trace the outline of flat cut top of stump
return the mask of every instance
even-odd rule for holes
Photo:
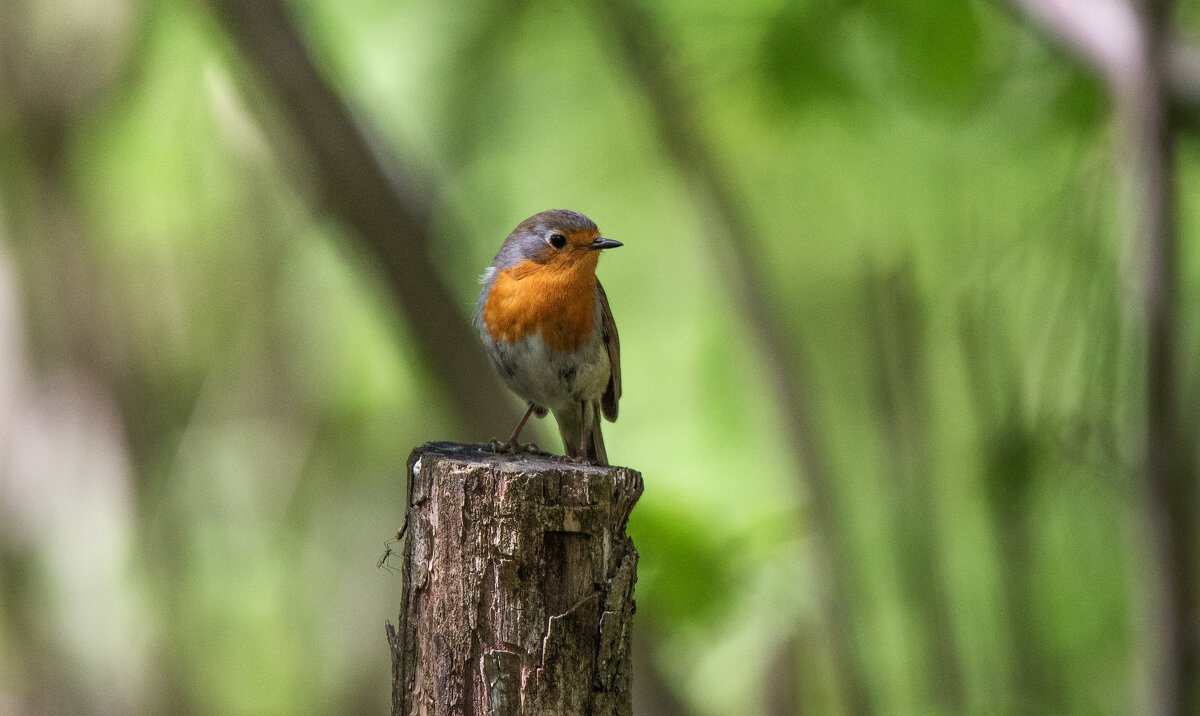
[[[483,507],[485,512],[491,509],[510,515],[517,504],[570,505],[614,506],[616,510],[610,516],[610,532],[623,533],[631,509],[642,493],[644,485],[640,472],[623,466],[596,466],[543,452],[498,453],[485,445],[439,441],[426,443],[413,450],[409,458],[410,504],[417,504],[429,499],[433,483],[421,477],[425,468],[436,464],[441,474],[472,474],[490,471],[503,478],[485,487],[472,478],[472,487],[463,486],[466,492],[499,490],[498,502],[493,508]]]
[[[615,470],[634,471],[629,468],[615,465],[599,466],[578,462],[566,457],[542,451],[532,452],[503,452],[495,451],[483,444],[466,444],[444,441],[426,442],[412,451],[414,455],[434,454],[467,464],[488,465],[508,470],[517,470],[525,472],[538,472],[551,470],[581,472],[596,474],[606,473]]]

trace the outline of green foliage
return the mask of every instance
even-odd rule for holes
[[[854,74],[845,52],[847,14],[853,7],[853,3],[793,3],[781,8],[767,26],[760,49],[762,70],[771,92],[786,104],[795,107],[842,97],[855,87]]]

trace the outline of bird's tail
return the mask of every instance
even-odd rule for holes
[[[587,459],[592,465],[607,466],[608,462],[601,426],[601,407],[599,401],[590,403],[591,420],[590,425],[591,432],[587,447]]]
[[[591,465],[608,466],[608,462],[601,427],[600,401],[590,401],[585,407],[582,415],[555,415],[564,445],[564,452],[568,455],[576,455],[583,441],[587,460]],[[583,431],[587,431],[587,438],[585,442]]]

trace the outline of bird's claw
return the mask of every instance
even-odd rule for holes
[[[516,454],[520,453],[537,454],[542,453],[536,444],[531,442],[525,444],[515,443],[511,441],[506,442],[502,442],[493,437],[486,446],[491,452]]]

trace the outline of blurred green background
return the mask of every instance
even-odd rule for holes
[[[509,433],[523,407],[479,366],[483,350],[465,329],[483,271],[510,229],[543,208],[579,209],[626,247],[605,254],[599,268],[620,330],[625,391],[619,423],[603,427],[611,460],[643,471],[647,489],[629,524],[641,556],[637,594],[636,712],[643,714],[1010,713],[1125,714],[1144,707],[1146,562],[1134,485],[1141,345],[1126,329],[1113,121],[1102,91],[1082,70],[990,3],[945,1],[545,2],[134,0],[0,0],[0,714],[371,714],[389,708],[389,657],[382,622],[396,617],[402,580],[375,564],[402,517],[406,454],[425,440],[483,441]],[[349,128],[368,138],[411,222],[370,206],[371,177],[336,137]],[[1181,236],[1196,236],[1200,153],[1185,138],[1179,162]],[[319,95],[284,42],[291,31],[345,114],[324,116],[298,98]],[[1200,267],[1184,241],[1181,311],[1192,348]],[[352,217],[360,204],[394,243],[372,244]],[[554,431],[541,424],[538,443],[559,451]],[[272,7],[295,24],[271,27]],[[1194,8],[1178,19],[1197,30]]]

